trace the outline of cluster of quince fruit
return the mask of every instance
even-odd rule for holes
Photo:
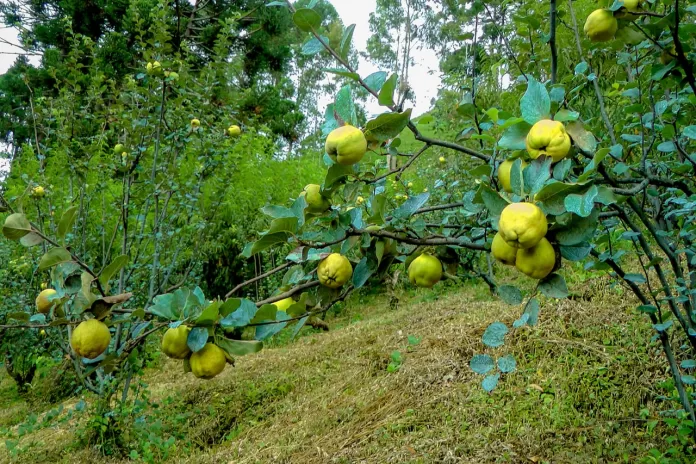
[[[333,130],[327,137],[325,144],[325,150],[331,159],[337,163],[346,166],[354,165],[364,158],[368,146],[365,136],[361,130],[350,125],[346,125]],[[353,271],[350,261],[344,256],[338,253],[333,253],[321,261],[317,269],[318,278],[321,285],[331,288],[340,288],[351,279]],[[415,285],[430,288],[442,279],[442,263],[435,257],[424,252],[411,261],[407,267],[410,281]],[[308,184],[300,195],[304,197],[307,203],[307,212],[314,214],[322,214],[331,208],[331,199],[325,196],[319,184]],[[359,206],[366,201],[362,196],[358,196],[356,202]],[[409,196],[405,194],[398,194],[395,198],[405,200]],[[394,188],[399,187],[397,182],[392,180]],[[408,182],[407,188],[412,188],[414,183]],[[366,229],[371,230],[380,226],[371,226]],[[390,240],[389,246],[393,248],[395,244]]]
[[[73,329],[70,341],[71,346],[76,354],[81,357],[89,359],[95,359],[106,351],[109,346],[111,339],[110,331],[107,325],[103,322],[96,319],[89,319],[83,321]],[[47,284],[42,283],[42,290],[36,298],[35,303],[37,312],[46,315],[58,304],[58,299],[53,297],[57,294],[56,290],[49,288]]]
[[[188,359],[191,370],[195,377],[203,379],[211,379],[220,374],[225,369],[227,362],[232,362],[223,349],[211,342],[207,342],[202,349],[194,353],[189,347],[187,342],[191,327],[183,324],[175,328],[168,328],[162,339],[161,349],[164,354],[173,359],[182,360]]]
[[[617,18],[633,19],[637,16],[633,13],[640,12],[640,0],[624,0],[623,7],[615,12],[607,9],[598,9],[593,11],[587,18],[584,27],[584,31],[588,38],[593,42],[606,42],[613,39],[617,31],[619,26]]]
[[[532,203],[518,202],[509,205],[503,209],[498,223],[499,229],[493,240],[491,251],[492,255],[499,261],[508,265],[513,265],[521,272],[535,279],[543,279],[553,271],[556,266],[556,251],[546,237],[548,226],[546,216],[540,208]]]
[[[163,76],[169,81],[175,81],[179,79],[178,73],[174,71],[164,70],[160,62],[158,61],[154,61],[146,63],[146,71],[148,75],[157,76]]]
[[[542,156],[550,157],[554,163],[560,161],[566,157],[571,153],[571,140],[562,122],[547,119],[543,119],[533,125],[526,138],[526,147],[528,155],[532,159],[536,159]],[[511,169],[515,160],[513,159],[507,159],[498,167],[498,180],[502,188],[508,193],[512,193],[511,180]],[[523,169],[528,165],[522,158],[521,163]]]

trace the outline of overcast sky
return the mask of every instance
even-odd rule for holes
[[[418,115],[429,110],[431,99],[436,96],[440,80],[438,69],[438,57],[431,51],[424,51],[414,50],[414,58],[417,65],[410,70],[410,83],[416,94],[416,103],[413,114]],[[370,35],[369,24],[369,14],[375,10],[375,0],[332,0],[333,5],[346,26],[352,24],[356,25],[353,38],[354,47],[359,51],[365,51],[367,39]],[[8,53],[16,53],[21,50],[0,40],[0,74],[4,73],[12,64],[17,56]],[[16,30],[0,27],[0,38],[13,43],[18,44]],[[364,77],[378,70],[375,66],[361,58],[358,71]],[[367,112],[375,114],[385,111],[372,99],[367,106]],[[321,104],[325,106],[332,99],[328,98],[322,100]],[[33,61],[38,63],[38,58],[34,57]]]

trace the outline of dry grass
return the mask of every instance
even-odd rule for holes
[[[633,305],[602,284],[591,292],[602,296],[591,301],[546,301],[538,327],[518,330],[508,336],[506,345],[498,350],[485,349],[479,340],[488,323],[498,319],[509,324],[518,316],[519,308],[506,306],[487,296],[481,288],[458,290],[434,300],[432,292],[418,292],[395,310],[389,310],[386,297],[378,297],[362,307],[358,296],[349,303],[347,312],[333,322],[338,329],[301,338],[289,346],[265,350],[257,355],[239,359],[236,366],[208,383],[181,374],[179,365],[167,360],[162,369],[145,376],[152,396],[163,404],[148,420],[163,423],[163,435],[176,437],[178,450],[166,462],[185,463],[463,463],[530,462],[577,463],[635,462],[653,447],[663,447],[663,429],[647,434],[641,408],[654,417],[664,405],[652,403],[659,393],[655,386],[664,376],[660,354],[649,342],[651,328],[632,312]],[[67,463],[122,462],[103,458],[86,449],[68,450],[78,424],[73,421],[41,429],[18,440],[27,451],[12,459],[15,463],[62,462]],[[467,366],[472,355],[484,352],[495,355],[512,353],[518,361],[518,372],[505,376],[493,394],[486,394],[480,387],[481,378]],[[404,363],[396,373],[386,371],[392,351],[400,350]],[[409,346],[407,335],[420,337],[420,344]],[[0,462],[12,461],[0,444]]]

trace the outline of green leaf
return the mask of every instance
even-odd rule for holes
[[[652,71],[651,78],[653,80],[658,81],[662,79],[673,69],[677,66],[677,60],[674,60],[666,65],[662,65],[657,63],[653,63],[652,67]]]
[[[488,326],[483,335],[482,341],[486,346],[494,348],[504,345],[504,338],[508,331],[508,327],[504,323],[500,322],[494,322]]]
[[[383,106],[390,107],[394,106],[394,102],[393,98],[394,92],[396,88],[397,82],[397,74],[392,74],[385,82],[380,91],[378,95],[378,100],[379,104]]]
[[[108,285],[109,280],[125,266],[126,266],[130,258],[126,255],[120,255],[113,260],[110,264],[103,269],[99,277],[99,282],[104,286]]]
[[[272,221],[268,231],[269,234],[281,232],[286,232],[293,233],[297,232],[298,226],[298,218],[293,216],[294,217],[278,218]]]
[[[291,339],[294,339],[309,318],[309,316],[305,316],[299,320],[293,329],[291,337]]]
[[[280,322],[269,324],[261,325],[256,327],[255,336],[256,340],[264,340],[276,334],[282,330],[287,324],[287,322],[283,322],[289,319],[289,317],[284,311],[278,311],[275,320]]]
[[[293,21],[300,30],[304,32],[310,32],[317,29],[321,26],[321,16],[314,10],[306,8],[301,8],[296,11],[293,15]]]
[[[322,71],[338,75],[349,78],[355,81],[359,81],[359,74],[345,70],[346,69],[330,68],[323,68]]]
[[[216,344],[231,356],[243,356],[249,354],[253,354],[261,351],[263,347],[263,342],[256,340],[234,340],[222,337],[221,337],[216,340]]]
[[[324,184],[325,188],[328,188],[332,186],[337,182],[351,174],[355,173],[354,172],[353,166],[346,166],[335,163],[328,169]]]
[[[361,288],[367,281],[372,273],[372,271],[368,265],[367,257],[363,257],[360,262],[356,266],[353,272],[352,280],[355,288]]]
[[[582,123],[578,121],[574,121],[566,126],[566,131],[570,136],[577,147],[583,151],[592,154],[595,152],[597,145],[597,141],[593,134],[585,129]]]
[[[555,114],[554,119],[556,121],[565,122],[570,121],[574,121],[578,120],[579,116],[580,116],[578,112],[572,111],[565,109],[561,109]]]
[[[503,373],[513,373],[516,369],[516,361],[512,355],[507,355],[498,359],[497,364],[499,370]]]
[[[320,40],[316,37],[312,37],[302,46],[301,51],[302,55],[312,56],[317,54],[324,50],[324,46]],[[320,36],[324,43],[328,43],[329,39],[324,36]]]
[[[578,182],[581,183],[586,181],[590,179],[591,175],[596,171],[598,167],[610,152],[610,149],[604,148],[597,151],[590,162],[585,168],[582,174],[578,178]]]
[[[561,229],[556,231],[556,238],[560,245],[571,246],[590,241],[593,237],[597,229],[597,220],[599,213],[597,209],[594,209],[592,213],[587,217],[585,218],[573,215],[569,223],[565,225]]]
[[[521,291],[517,287],[510,285],[497,286],[497,292],[501,299],[506,303],[510,305],[519,305],[523,299]]]
[[[287,232],[278,232],[265,235],[255,242],[254,242],[249,251],[249,257],[274,246],[280,243],[285,243],[291,235]]]
[[[396,219],[403,219],[411,216],[420,208],[426,203],[430,196],[430,194],[426,192],[415,196],[410,197],[400,206],[393,212],[393,217]]]
[[[227,312],[225,306],[229,304],[231,308],[239,302],[238,307],[224,317],[220,322],[220,326],[224,328],[244,327],[249,324],[254,317],[257,311],[257,308],[253,301],[246,299],[232,299],[226,301],[220,309],[221,316]]]
[[[512,192],[520,196],[524,195],[525,189],[524,187],[522,161],[519,157],[513,163],[511,167],[510,174],[510,180],[511,188]]]
[[[338,51],[339,55],[344,59],[347,59],[348,55],[350,51],[353,34],[356,26],[354,23],[345,29],[341,40],[340,47]]]
[[[31,225],[25,215],[20,213],[14,213],[6,218],[2,231],[5,237],[11,240],[18,240],[32,231]]]
[[[60,247],[55,247],[50,250],[40,258],[38,269],[40,270],[44,270],[62,263],[70,262],[72,261],[72,257],[69,251],[64,248]]]
[[[496,387],[498,383],[500,378],[500,373],[490,375],[486,376],[482,382],[482,387],[485,391],[489,393],[493,391]]]
[[[193,327],[189,333],[187,339],[187,344],[190,350],[195,353],[199,351],[206,345],[209,335],[208,329],[204,327]]]
[[[526,149],[526,138],[528,133],[531,128],[531,125],[524,121],[522,121],[509,127],[503,134],[503,135],[498,142],[498,146],[503,149],[516,150],[522,150]]]
[[[508,202],[499,195],[499,193],[493,190],[489,187],[484,184],[481,184],[477,193],[477,197],[479,195],[482,201],[485,206],[493,216],[499,216],[504,208],[508,205]]]
[[[275,320],[278,311],[278,307],[274,304],[264,304],[259,308],[253,318],[250,322],[250,324],[256,324],[263,321]]]
[[[633,282],[637,284],[643,284],[647,282],[646,277],[642,274],[632,273],[628,273],[624,275],[624,279],[628,281]]]
[[[339,91],[336,96],[334,107],[335,112],[343,121],[357,127],[357,116],[353,99],[350,85],[344,85]]]
[[[485,354],[473,356],[470,362],[470,366],[473,371],[478,374],[483,375],[492,370],[495,366],[494,359],[490,356]]]
[[[558,182],[553,182],[548,184],[544,187],[536,194],[535,199],[536,202],[541,202],[545,210],[548,214],[557,215],[561,214],[565,212],[565,197],[570,194],[586,190],[586,186],[574,184]]]
[[[406,127],[410,119],[412,109],[409,109],[401,113],[383,113],[376,118],[367,122],[365,131],[365,135],[369,138],[375,139],[379,141],[385,141],[400,134],[402,130]]]
[[[62,240],[66,235],[72,228],[78,212],[79,208],[75,206],[65,210],[58,224],[57,229],[57,237]]]
[[[562,245],[560,247],[560,251],[563,258],[567,260],[576,262],[582,260],[588,256],[592,248],[590,244],[585,242],[575,245],[568,246]]]
[[[652,305],[640,305],[637,307],[637,311],[649,314],[656,314],[658,310],[656,306]]]
[[[364,83],[372,90],[379,93],[387,79],[388,73],[383,71],[378,71],[371,74],[364,79]]]
[[[598,193],[597,187],[593,184],[583,195],[575,194],[570,194],[565,198],[564,203],[566,210],[582,217],[588,217],[591,213],[594,207],[594,201]]]
[[[34,232],[30,232],[19,239],[20,244],[26,247],[31,247],[40,244],[45,240],[41,236]]]
[[[696,140],[696,125],[692,125],[685,127],[682,132],[682,135],[689,138],[693,140]]]
[[[531,194],[535,194],[541,190],[546,182],[551,178],[551,169],[552,159],[548,157],[541,157],[532,161],[529,166],[525,169],[523,173],[525,190]]]
[[[562,276],[554,273],[543,279],[539,284],[539,291],[546,296],[552,298],[566,298],[568,295],[568,291],[566,283]]]
[[[520,105],[522,116],[526,122],[532,125],[540,120],[545,119],[550,117],[551,103],[549,95],[545,87],[530,75],[528,75],[528,86],[526,91],[521,100]]]
[[[199,326],[210,326],[214,325],[217,320],[219,316],[219,312],[221,305],[222,307],[223,302],[219,300],[215,300],[213,303],[209,304],[195,320],[195,324]]]

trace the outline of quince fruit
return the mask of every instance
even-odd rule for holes
[[[520,203],[513,203],[504,208],[499,219],[499,233],[506,243],[511,247],[524,249],[533,247],[546,235],[548,227],[547,220],[541,209],[537,206],[531,203],[518,202]]]
[[[411,283],[419,287],[431,288],[442,279],[442,265],[439,259],[426,253],[423,253],[412,261],[408,267],[408,276]]]
[[[532,159],[536,159],[542,155],[551,157],[554,163],[561,160],[570,152],[571,144],[570,138],[561,122],[546,119],[539,121],[533,125],[526,138],[526,147],[529,154]]]
[[[597,9],[588,16],[584,28],[584,32],[592,42],[606,42],[613,39],[618,29],[618,22],[611,11],[603,9]]]
[[[363,157],[367,150],[367,142],[363,132],[359,129],[349,125],[346,125],[333,130],[328,136],[325,143],[325,149],[327,154],[335,161],[339,164],[348,166],[358,163]]]
[[[277,308],[278,311],[286,311],[291,305],[295,303],[295,301],[290,297],[283,299],[274,303],[273,303]]]
[[[41,186],[37,186],[32,189],[31,195],[35,198],[41,198],[45,196],[45,191],[43,187]]]
[[[125,147],[123,144],[119,143],[115,145],[113,149],[114,154],[115,154],[119,155],[125,151]]]
[[[195,118],[190,121],[191,128],[196,129],[200,127],[200,120],[196,118]]]
[[[507,243],[503,238],[500,233],[496,233],[493,240],[491,248],[491,252],[494,258],[503,263],[509,265],[515,265],[516,257],[518,249],[507,244]]]
[[[224,351],[213,343],[208,343],[200,350],[192,354],[190,358],[190,365],[192,373],[198,378],[211,379],[221,373],[225,368],[227,361]]]
[[[308,184],[300,195],[305,197],[307,204],[307,210],[311,213],[319,214],[325,212],[330,208],[331,204],[330,200],[325,197],[321,194],[321,187],[317,184]]]
[[[546,238],[542,238],[535,246],[528,248],[518,250],[515,264],[518,270],[530,277],[537,279],[542,279],[551,273],[555,266],[556,258],[554,248]]]
[[[239,136],[241,133],[241,128],[237,125],[231,125],[228,129],[227,131],[229,136],[234,137]]]
[[[184,359],[190,355],[191,351],[187,344],[187,339],[191,328],[181,324],[178,328],[169,328],[165,333],[162,340],[161,349],[164,354],[173,359]]]
[[[327,287],[336,289],[342,286],[351,279],[353,271],[350,261],[344,256],[338,253],[332,253],[319,264],[317,271],[318,277],[321,284]]]
[[[95,319],[92,319],[81,322],[73,331],[71,341],[71,345],[74,351],[80,356],[88,359],[92,359],[96,358],[104,352],[109,346],[111,339],[111,335],[108,327],[102,322]]]
[[[503,190],[509,193],[512,193],[511,182],[511,169],[513,164],[515,160],[506,160],[498,167],[498,180]],[[528,164],[523,160],[521,160],[521,166],[523,170]]]
[[[35,301],[36,307],[38,312],[43,314],[47,314],[50,310],[52,306],[56,303],[56,300],[51,301],[50,302],[48,298],[56,294],[56,290],[52,289],[45,289],[39,293]]]

